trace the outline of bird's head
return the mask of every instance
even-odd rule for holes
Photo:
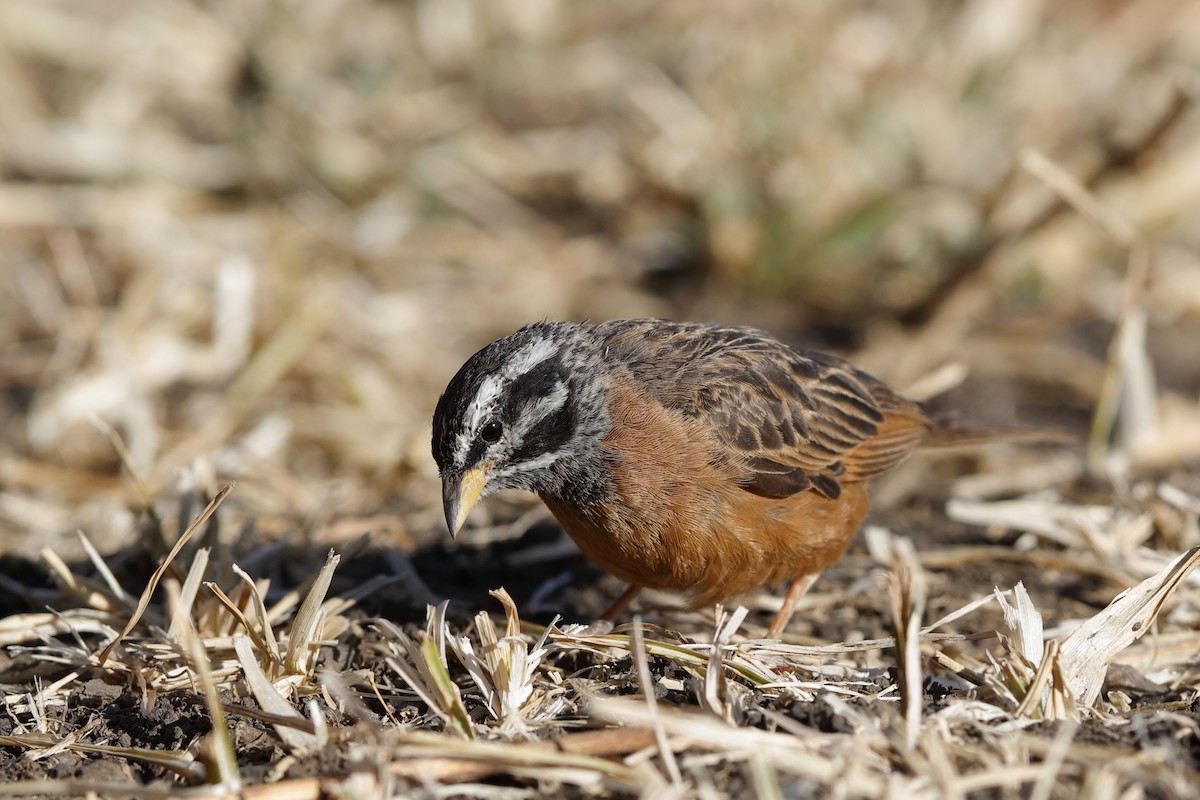
[[[433,419],[432,453],[440,472],[446,521],[452,535],[458,532],[476,501],[497,488],[517,488],[555,495],[571,483],[581,470],[588,470],[609,423],[601,398],[601,365],[593,353],[587,327],[568,323],[543,322],[530,325],[481,349],[462,366],[439,399]]]

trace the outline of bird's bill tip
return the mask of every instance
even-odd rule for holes
[[[479,500],[488,481],[490,464],[484,464],[468,470],[460,475],[451,475],[444,477],[442,482],[444,510],[448,528],[452,537],[456,536],[464,524],[469,513]]]

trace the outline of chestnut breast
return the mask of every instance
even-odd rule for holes
[[[868,503],[861,483],[848,483],[836,500],[808,490],[786,498],[765,498],[745,490],[738,482],[746,469],[701,423],[654,401],[626,374],[616,370],[608,379],[607,390],[613,426],[601,443],[605,463],[610,467],[611,496],[607,501],[580,508],[569,498],[542,498],[586,556],[622,580],[641,586],[689,591],[695,606],[707,605],[748,591],[762,584],[821,571],[840,556],[865,515]]]

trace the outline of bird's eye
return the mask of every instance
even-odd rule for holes
[[[503,431],[503,425],[499,420],[493,419],[486,422],[482,427],[479,434],[481,439],[487,443],[494,443],[499,440]]]

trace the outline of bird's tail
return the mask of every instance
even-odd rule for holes
[[[931,420],[931,427],[921,444],[921,448],[946,448],[977,445],[995,442],[1005,442],[1025,444],[1079,444],[1080,438],[1066,431],[1016,422],[964,419],[952,416],[934,416]]]

